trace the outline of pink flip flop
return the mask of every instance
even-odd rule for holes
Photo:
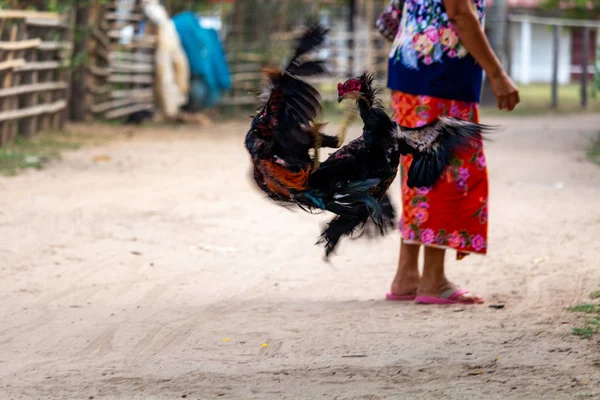
[[[425,296],[416,296],[415,302],[419,304],[431,304],[442,305],[461,304],[466,305],[483,304],[485,300],[471,302],[465,301],[455,300],[459,297],[470,293],[470,291],[465,289],[449,289],[441,294],[439,298],[435,297]]]
[[[395,295],[391,293],[387,293],[386,296],[386,300],[391,301],[413,301],[416,299],[416,295]]]

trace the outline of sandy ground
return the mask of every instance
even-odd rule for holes
[[[486,257],[472,256],[459,263],[449,256],[450,278],[487,297],[485,307],[436,307],[389,303],[382,300],[395,270],[399,238],[397,232],[380,241],[344,241],[330,265],[322,261],[322,249],[313,244],[326,217],[287,211],[264,200],[249,183],[247,158],[242,143],[246,127],[235,122],[197,131],[191,128],[142,131],[131,138],[67,154],[62,162],[13,178],[0,178],[0,399],[322,399],[563,399],[600,396],[600,358],[597,341],[581,340],[570,333],[578,318],[563,308],[588,300],[590,292],[600,287],[600,169],[584,160],[584,152],[592,133],[600,127],[600,116],[486,120],[505,128],[487,148],[492,186],[490,212],[491,253]],[[111,161],[93,163],[93,156],[110,155]],[[399,190],[396,181],[392,198],[398,206]],[[487,307],[504,303],[502,311]]]

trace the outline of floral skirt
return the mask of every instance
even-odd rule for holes
[[[475,141],[471,147],[457,152],[449,167],[438,182],[433,187],[409,189],[407,185],[407,172],[412,160],[411,156],[402,157],[401,166],[402,203],[403,207],[400,223],[400,229],[404,242],[457,250],[457,258],[460,259],[470,253],[486,254],[488,245],[487,239],[488,225],[488,177],[485,157],[481,141]],[[402,125],[410,128],[426,125],[442,114],[479,123],[478,104],[406,94],[398,91],[392,91],[392,105],[395,112],[395,120]]]

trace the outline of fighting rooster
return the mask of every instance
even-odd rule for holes
[[[323,44],[328,30],[320,25],[316,24],[306,29],[304,34],[298,40],[291,60],[283,70],[266,70],[266,77],[269,83],[263,89],[260,97],[264,104],[252,121],[250,129],[246,136],[245,144],[253,162],[253,178],[258,187],[272,199],[279,203],[294,203],[292,193],[307,189],[309,176],[318,164],[318,148],[323,147],[336,148],[341,145],[338,138],[320,133],[320,128],[324,125],[315,122],[322,111],[319,92],[301,78],[320,74],[326,72],[323,60],[304,60],[309,53]],[[309,151],[312,147],[315,151],[314,158],[310,158]]]
[[[322,233],[318,244],[325,242],[326,258],[331,254],[342,236],[351,234],[360,228],[366,228],[368,222],[373,222],[382,235],[393,223],[395,213],[386,192],[397,175],[400,160],[401,150],[396,135],[396,124],[390,119],[377,96],[377,88],[373,87],[373,76],[365,74],[359,78],[351,79],[338,86],[339,103],[347,98],[356,99],[361,117],[364,123],[363,134],[329,156],[310,177],[309,187],[323,189],[348,182],[369,181],[374,183],[363,198],[368,200],[361,204],[356,202],[347,205],[346,209],[336,212],[336,216]]]
[[[383,110],[381,103],[377,96],[380,89],[374,86],[374,79],[372,75],[365,73],[359,77],[350,79],[344,83],[338,84],[338,102],[347,99],[355,99],[357,103],[361,117],[367,128],[368,118],[383,118],[394,126],[394,135],[398,141],[399,150],[402,155],[413,155],[413,160],[408,172],[408,184],[409,188],[433,186],[450,164],[454,152],[460,148],[471,145],[472,141],[483,140],[483,134],[491,129],[487,126],[449,117],[440,117],[431,123],[417,128],[406,128],[390,120]]]
[[[325,72],[323,61],[301,61],[303,57],[323,43],[327,30],[319,25],[314,25],[305,32],[298,42],[294,55],[284,70],[267,71],[268,85],[263,91],[262,96],[264,105],[253,119],[245,143],[252,160],[253,178],[258,187],[277,203],[286,206],[296,205],[305,211],[326,210],[338,215],[349,215],[354,218],[367,212],[367,217],[372,214],[378,225],[383,225],[382,206],[370,193],[371,189],[381,183],[378,178],[340,179],[333,175],[329,181],[319,179],[315,180],[315,185],[311,185],[311,175],[319,170],[318,151],[320,147],[336,148],[342,146],[344,134],[334,137],[320,133],[320,128],[324,125],[315,122],[322,110],[319,92],[300,78]],[[312,160],[309,154],[311,148],[316,151]]]
[[[336,212],[336,216],[322,233],[319,243],[325,242],[326,257],[332,252],[343,235],[350,235],[370,221],[374,222],[381,234],[385,233],[387,227],[392,226],[395,213],[386,193],[397,174],[401,155],[412,154],[414,158],[408,173],[408,187],[431,187],[441,175],[450,162],[452,154],[459,147],[468,145],[471,140],[480,139],[484,126],[462,121],[443,117],[429,125],[418,128],[408,129],[400,126],[389,117],[378,97],[379,88],[375,87],[373,75],[366,73],[338,85],[338,102],[348,99],[356,99],[360,116],[364,124],[362,135],[336,151],[309,177],[309,188],[321,188],[343,183],[370,180],[376,180],[377,184],[369,188],[368,193],[377,203],[354,204],[343,212]]]

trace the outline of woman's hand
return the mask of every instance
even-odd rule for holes
[[[520,97],[518,89],[510,77],[503,71],[495,76],[489,76],[491,88],[497,100],[498,107],[500,110],[504,110],[512,111],[520,101]]]
[[[514,83],[506,74],[502,68],[501,64],[492,49],[480,24],[479,19],[473,7],[473,0],[443,0],[448,17],[453,24],[460,38],[468,52],[472,55],[479,64],[488,74],[493,92],[497,99],[499,109],[513,110],[520,100],[518,90]]]

